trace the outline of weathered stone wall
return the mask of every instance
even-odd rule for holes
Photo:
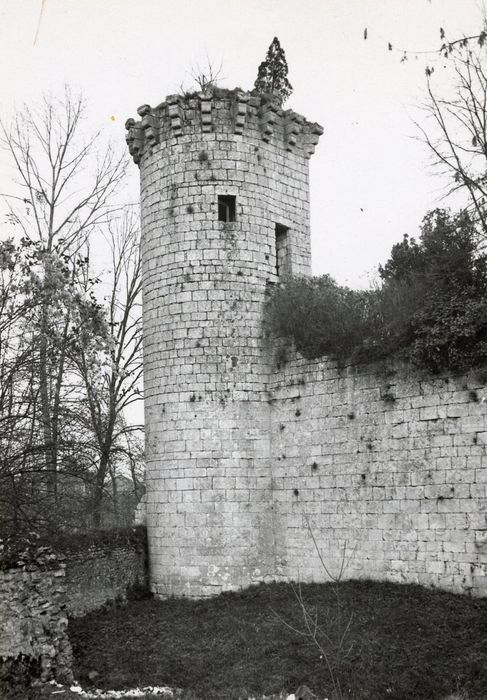
[[[71,649],[67,633],[68,615],[79,616],[96,609],[111,600],[123,600],[131,588],[148,586],[145,528],[70,535],[55,543],[58,551],[64,549],[68,555],[57,554],[37,540],[8,540],[0,543],[0,698],[4,691],[18,691],[17,697],[24,697],[23,692],[34,677],[43,683],[53,678],[62,681],[71,681]]]
[[[172,96],[156,109],[140,107],[141,122],[128,121],[128,146],[140,166],[141,190],[144,331],[144,375],[146,420],[147,512],[152,587],[156,594],[206,595],[275,575],[274,533],[268,505],[272,497],[268,430],[269,414],[263,390],[268,371],[262,348],[261,311],[267,284],[277,280],[276,225],[287,228],[288,244],[282,247],[280,266],[295,273],[310,272],[308,160],[322,130],[291,111],[283,112],[274,102],[236,90],[182,97]],[[236,221],[219,221],[218,196],[236,196]]]
[[[307,520],[331,575],[338,575],[344,554],[350,560],[344,576],[430,584],[454,591],[467,591],[487,596],[487,455],[487,405],[484,401],[485,377],[431,377],[396,366],[337,369],[333,362],[296,359],[275,371],[268,390],[272,422],[272,515],[279,520],[276,551],[285,575],[292,579],[327,580],[307,526]]]
[[[147,587],[147,572],[146,553],[144,549],[133,544],[129,543],[123,545],[111,546],[92,545],[86,550],[68,553],[66,559],[66,597],[68,613],[74,617],[81,616],[100,607],[110,601],[126,599],[127,590],[135,586]]]
[[[64,564],[51,569],[31,563],[19,567],[0,571],[0,620],[1,624],[0,645],[0,696],[6,688],[14,687],[19,683],[30,682],[30,678],[21,679],[25,662],[36,665],[35,672],[30,666],[30,672],[37,673],[40,681],[46,681],[53,678],[63,682],[72,680],[71,670],[72,654],[67,632],[65,573]]]

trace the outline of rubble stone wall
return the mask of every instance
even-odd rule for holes
[[[68,621],[66,607],[65,569],[64,565],[47,570],[32,563],[17,569],[0,570],[0,619],[1,623],[0,646],[0,695],[3,683],[13,686],[22,680],[18,677],[24,667],[24,660],[34,661],[39,680],[47,681],[53,678],[61,682],[70,681],[72,677],[71,670],[72,654],[67,632]]]
[[[27,697],[27,689],[33,679],[44,682],[54,679],[63,682],[71,681],[72,654],[67,631],[68,615],[81,616],[102,606],[109,601],[123,601],[131,589],[138,588],[140,594],[148,584],[145,528],[121,530],[65,536],[55,544],[57,552],[66,550],[66,556],[55,552],[52,548],[39,542],[20,539],[3,542],[0,563],[0,698],[5,693],[17,692],[16,697]]]

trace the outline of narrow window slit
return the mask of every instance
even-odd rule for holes
[[[289,228],[276,222],[275,227],[276,264],[276,274],[279,276],[283,274],[290,273],[289,237]]]
[[[218,195],[218,220],[227,223],[236,221],[236,196],[232,195]]]

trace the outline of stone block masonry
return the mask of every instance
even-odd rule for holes
[[[261,326],[266,290],[284,274],[310,274],[310,245],[308,163],[323,129],[292,111],[281,109],[272,96],[216,89],[205,93],[169,97],[159,107],[141,106],[139,122],[127,120],[127,143],[141,176],[145,412],[147,472],[147,521],[152,589],[157,596],[178,595],[205,596],[263,581],[286,579],[326,580],[314,546],[312,532],[332,576],[340,570],[343,554],[350,560],[345,576],[434,584],[450,590],[487,594],[486,405],[483,401],[483,383],[473,378],[431,378],[397,367],[388,379],[372,368],[338,370],[333,362],[293,359],[277,371]]]
[[[276,230],[289,240],[281,266],[295,273],[310,273],[308,160],[323,129],[290,112],[282,112],[272,98],[263,98],[236,90],[169,98],[154,110],[145,104],[139,111],[141,122],[127,121],[127,142],[141,174],[145,410],[146,414],[147,512],[152,588],[156,594],[207,595],[275,576],[275,534],[268,507],[271,497],[268,408],[263,390],[269,370],[262,344],[261,312],[267,284],[277,281]]]
[[[487,482],[485,378],[474,376],[433,378],[397,365],[390,367],[363,367],[338,369],[333,362],[296,358],[275,372],[268,386],[271,415],[272,505],[277,514],[280,537],[277,546],[285,574],[289,579],[326,580],[308,528],[309,523],[328,569],[335,575],[340,571],[343,555],[349,561],[346,578],[370,578],[437,586],[455,592],[471,592],[476,595],[487,595]]]

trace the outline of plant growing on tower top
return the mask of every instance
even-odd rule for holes
[[[288,71],[288,67],[284,50],[283,50],[277,37],[275,37],[268,49],[265,60],[259,65],[257,78],[254,84],[255,91],[260,94],[271,94],[279,98],[281,104],[288,99],[291,94],[293,89],[287,77]]]

